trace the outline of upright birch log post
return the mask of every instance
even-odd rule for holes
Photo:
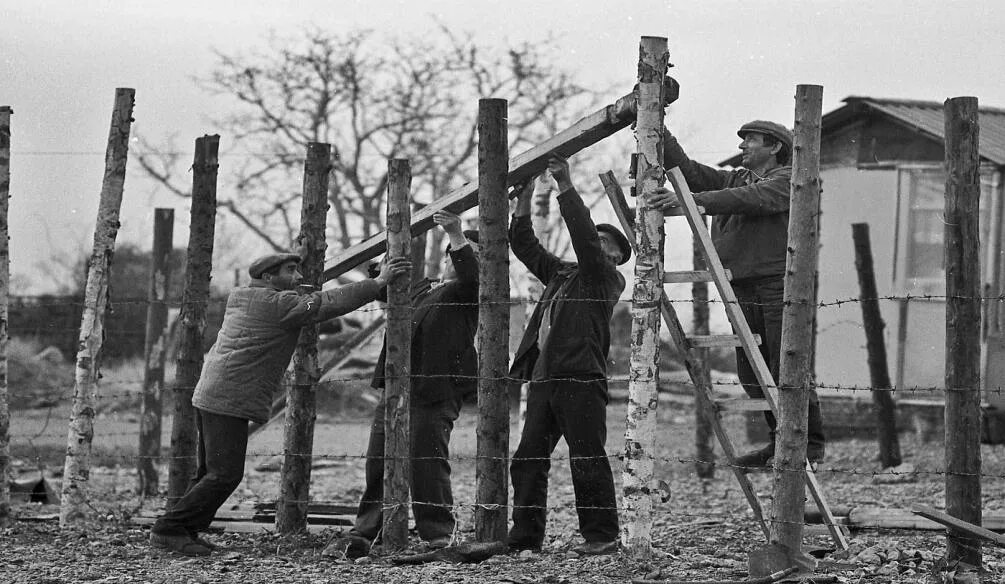
[[[778,395],[778,437],[774,462],[774,490],[769,527],[771,543],[782,546],[798,564],[801,552],[805,498],[805,472],[807,439],[808,393],[813,383],[812,366],[812,335],[816,309],[815,298],[815,274],[818,261],[820,180],[819,167],[822,86],[800,84],[796,89],[793,164],[789,222]]]
[[[510,291],[509,280],[508,219],[509,206],[506,185],[508,170],[508,101],[501,99],[480,99],[478,116],[478,189],[480,238],[479,269],[479,320],[478,334],[479,359],[476,480],[475,533],[478,542],[505,541],[507,533],[509,438],[510,427],[508,389],[509,328]]]
[[[171,454],[168,477],[168,508],[184,495],[195,469],[196,445],[197,437],[194,408],[191,401],[194,390],[200,376],[204,358],[202,349],[209,298],[214,243],[219,140],[219,135],[207,135],[196,139],[192,171],[193,181],[185,280],[181,311],[179,319],[181,328],[176,359],[176,376],[174,386],[174,409],[171,438]]]
[[[637,250],[633,291],[628,407],[626,424],[623,481],[622,545],[636,558],[650,557],[652,552],[651,540],[654,500],[657,495],[653,488],[659,370],[659,332],[661,320],[660,303],[663,291],[665,226],[663,213],[644,204],[645,199],[664,183],[665,175],[662,162],[664,114],[663,97],[663,81],[669,65],[668,40],[661,37],[641,37],[638,67],[638,110],[636,132],[638,151],[636,177],[636,192],[640,195],[637,206]]]
[[[9,227],[8,223],[10,172],[10,149],[11,131],[10,118],[13,112],[10,106],[0,106],[0,527],[7,524],[11,521],[10,486],[6,478],[10,469],[10,421],[8,379],[7,375],[8,365],[7,351],[8,341],[9,269]]]
[[[388,287],[385,380],[385,440],[383,520],[383,539],[385,547],[390,550],[402,549],[408,545],[408,509],[411,461],[410,420],[411,326],[412,310],[410,294],[411,275],[394,279]],[[409,193],[411,182],[411,171],[409,161],[404,159],[394,159],[388,161],[388,187],[386,220],[388,258],[411,258],[411,250]]]
[[[159,489],[159,478],[156,464],[159,459],[161,450],[162,404],[166,354],[169,340],[167,299],[170,286],[171,265],[170,258],[173,247],[174,210],[169,208],[156,208],[154,215],[154,232],[148,291],[148,306],[144,353],[145,357],[143,392],[141,408],[137,472],[138,481],[137,492],[145,496],[156,496]]]
[[[88,265],[83,312],[76,360],[74,393],[68,427],[67,444],[61,493],[60,526],[65,527],[86,517],[87,503],[86,487],[89,480],[90,462],[101,353],[104,333],[104,319],[108,304],[108,290],[109,270],[120,223],[119,216],[123,192],[135,90],[128,88],[117,88],[106,153],[105,168],[95,228],[93,250]]]
[[[867,344],[867,360],[869,368],[872,388],[872,396],[877,419],[877,432],[882,468],[890,468],[900,465],[902,461],[896,425],[896,411],[894,401],[890,391],[891,387],[883,329],[885,325],[880,312],[869,233],[869,225],[865,223],[854,223],[852,227],[855,262],[860,288],[860,301]]]
[[[944,242],[946,274],[946,383],[945,413],[946,510],[949,515],[978,526],[982,523],[981,466],[980,439],[981,429],[979,380],[980,364],[980,310],[979,237],[979,202],[980,194],[978,145],[979,141],[978,100],[974,97],[958,97],[947,100],[944,106],[945,134],[946,194],[944,218],[945,230]],[[950,527],[947,539],[947,558],[950,562],[961,561],[980,568],[982,557],[980,540]]]
[[[696,456],[695,471],[699,478],[715,478],[714,428],[705,413],[696,400],[695,415],[695,452]],[[710,335],[709,287],[706,281],[694,281],[692,285],[692,325],[694,335]],[[693,251],[692,261],[694,270],[699,271],[707,270],[704,254],[699,239],[695,238],[692,243]],[[703,376],[710,377],[708,360],[709,348],[695,348],[694,353],[698,361],[697,366],[701,368]],[[702,216],[702,220],[707,226],[707,219]]]
[[[292,361],[293,383],[288,387],[284,433],[284,456],[280,480],[280,496],[277,505],[276,528],[279,533],[287,534],[306,531],[310,489],[314,433],[316,416],[316,388],[321,375],[318,358],[318,324],[302,327]],[[325,253],[327,248],[325,236],[331,149],[329,144],[311,142],[307,146],[303,183],[303,195],[301,217],[301,232],[297,239],[302,255],[300,270],[303,276],[302,293],[310,293],[321,289]]]

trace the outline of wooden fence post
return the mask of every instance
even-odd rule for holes
[[[696,457],[695,470],[698,478],[715,478],[714,430],[699,401],[695,400],[695,451]],[[692,303],[693,335],[710,335],[709,287],[706,281],[694,281],[692,285]],[[706,271],[707,267],[699,240],[694,237],[693,244],[693,269],[697,271]],[[704,376],[709,377],[709,348],[695,348],[694,352]],[[703,216],[701,221],[707,225],[707,219]]]
[[[633,289],[628,409],[626,420],[623,478],[623,508],[622,543],[631,555],[640,558],[648,557],[652,554],[651,537],[655,491],[650,487],[654,480],[654,461],[656,438],[656,410],[658,401],[660,304],[663,293],[665,222],[663,213],[644,204],[647,197],[664,184],[665,174],[662,162],[664,109],[663,82],[669,65],[668,40],[662,37],[641,37],[638,69],[638,110],[636,131],[638,147],[638,158],[636,174],[636,191],[639,195],[636,220],[637,248]]]
[[[854,223],[852,227],[855,261],[860,288],[860,299],[867,344],[868,363],[872,388],[872,396],[877,417],[877,426],[881,466],[885,468],[895,467],[902,463],[900,448],[896,425],[896,408],[890,391],[891,385],[883,330],[885,326],[880,310],[870,242],[869,227],[868,223]]]
[[[411,461],[410,416],[411,365],[410,361],[412,308],[410,295],[411,275],[394,279],[388,287],[385,380],[384,398],[385,402],[385,434],[383,540],[387,550],[400,550],[408,545],[408,509]],[[409,161],[405,159],[388,160],[388,186],[386,219],[388,258],[411,258],[410,208],[409,198],[411,182],[411,171]]]
[[[509,418],[508,379],[510,290],[509,282],[508,219],[509,206],[506,185],[508,170],[508,101],[501,99],[480,99],[478,115],[478,200],[480,252],[479,257],[479,321],[478,333],[479,360],[476,477],[475,534],[478,542],[505,541],[507,534],[509,438],[510,422]]]
[[[174,413],[172,421],[171,450],[168,478],[168,509],[185,494],[195,469],[196,439],[195,411],[191,403],[192,396],[200,375],[204,359],[203,346],[207,308],[209,302],[215,227],[219,135],[207,135],[196,139],[193,166],[193,181],[185,280],[180,318],[180,330],[176,360],[176,375],[174,387]]]
[[[0,527],[7,524],[11,521],[10,488],[7,478],[10,468],[10,419],[8,381],[7,375],[8,365],[7,351],[8,341],[9,269],[9,228],[8,219],[10,176],[10,147],[11,133],[10,118],[13,112],[11,106],[0,106]]]
[[[60,526],[65,527],[86,517],[87,496],[85,490],[89,480],[90,460],[105,316],[108,305],[108,290],[109,270],[119,225],[119,216],[123,192],[135,90],[128,88],[117,88],[106,152],[105,167],[96,222],[92,255],[89,261],[75,370],[74,394],[68,427],[67,444],[61,493]]]
[[[944,243],[946,274],[946,391],[945,422],[946,510],[949,515],[979,526],[982,520],[980,431],[981,427],[979,382],[980,360],[980,323],[979,224],[979,141],[978,100],[974,97],[958,97],[946,100],[944,108],[945,128],[946,196],[944,217],[945,231]],[[961,531],[950,528],[947,539],[947,558],[950,562],[961,561],[976,567],[982,566],[981,541]]]
[[[306,531],[310,491],[314,432],[316,416],[316,390],[320,375],[318,356],[318,324],[302,327],[292,361],[293,383],[288,387],[284,433],[284,454],[280,480],[280,496],[277,505],[276,528],[279,533],[288,534]],[[303,184],[303,195],[301,217],[301,230],[298,241],[304,252],[300,267],[303,278],[302,293],[310,293],[321,289],[324,258],[327,247],[325,237],[331,148],[329,144],[312,142],[307,145]]]
[[[813,324],[816,312],[815,295],[815,275],[818,262],[820,177],[819,166],[822,87],[815,85],[800,85],[796,87],[793,153],[793,173],[791,191],[778,395],[778,436],[774,466],[774,487],[769,529],[771,543],[782,546],[798,566],[803,561],[801,546],[804,520],[808,401],[808,394],[814,384],[812,369]]]
[[[160,458],[162,418],[162,400],[164,385],[165,361],[169,339],[168,330],[168,311],[167,302],[170,286],[171,264],[170,260],[173,247],[174,210],[169,208],[156,208],[154,215],[154,235],[151,255],[147,318],[144,353],[145,359],[143,389],[141,408],[137,471],[137,493],[146,496],[156,496],[159,488],[159,477],[155,462]]]

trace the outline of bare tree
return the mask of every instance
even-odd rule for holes
[[[221,192],[219,203],[254,235],[275,249],[287,247],[296,233],[298,181],[305,145],[311,141],[333,144],[329,198],[334,216],[330,235],[344,247],[383,229],[382,212],[387,180],[386,159],[409,158],[413,169],[413,192],[418,201],[433,199],[473,178],[477,148],[476,118],[478,98],[497,97],[509,100],[510,151],[519,152],[553,134],[599,104],[598,96],[575,83],[572,74],[553,64],[554,42],[524,43],[504,49],[484,48],[469,34],[457,34],[440,25],[420,36],[391,38],[368,30],[337,34],[312,28],[294,39],[271,37],[266,49],[242,54],[217,53],[218,61],[211,73],[197,82],[210,93],[235,99],[235,113],[216,121],[234,149],[230,160],[240,160]],[[177,175],[181,156],[162,152],[143,141],[139,158],[142,170],[178,196],[190,195]],[[434,231],[429,265],[437,265],[442,245]]]

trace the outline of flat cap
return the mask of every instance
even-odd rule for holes
[[[622,265],[628,261],[632,254],[632,248],[630,243],[626,236],[616,227],[610,224],[604,223],[595,225],[598,232],[605,232],[611,235],[619,246],[622,253],[622,261],[617,265]]]
[[[263,256],[255,260],[250,266],[248,271],[250,276],[255,279],[259,279],[264,272],[269,270],[289,261],[294,261],[299,264],[302,259],[298,254],[290,253],[277,253]]]
[[[768,135],[775,138],[786,145],[791,152],[793,144],[793,136],[791,131],[781,124],[775,122],[762,120],[755,120],[743,124],[737,132],[739,137],[743,138],[746,133],[752,132],[756,132]]]

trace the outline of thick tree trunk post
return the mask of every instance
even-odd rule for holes
[[[867,344],[868,362],[872,388],[872,396],[876,413],[881,465],[885,468],[895,467],[902,463],[900,448],[896,425],[896,411],[894,401],[890,390],[891,386],[883,331],[885,327],[880,310],[870,242],[869,227],[868,223],[854,223],[852,227],[856,266],[860,288],[860,299]]]
[[[207,135],[195,140],[192,196],[190,216],[190,228],[187,252],[185,282],[181,311],[179,316],[180,330],[176,361],[176,376],[174,386],[174,413],[172,422],[171,451],[168,478],[168,509],[183,496],[195,471],[196,439],[195,411],[190,401],[202,370],[204,357],[202,345],[206,324],[207,306],[209,301],[217,201],[216,196],[218,165],[219,135]]]
[[[11,133],[10,118],[13,112],[10,106],[0,106],[0,527],[7,524],[11,521],[10,488],[7,478],[10,468],[10,419],[7,368],[9,281],[9,228],[8,221],[10,174],[10,143]]]
[[[108,304],[108,290],[109,270],[119,225],[119,216],[122,200],[135,91],[128,88],[117,88],[106,153],[105,167],[94,236],[93,252],[89,261],[75,371],[74,393],[68,428],[67,447],[61,493],[60,526],[65,527],[86,517],[87,498],[85,491],[89,479],[90,461],[101,352],[104,333],[104,319]]]
[[[815,315],[815,274],[818,262],[820,177],[819,166],[822,87],[814,85],[798,85],[796,91],[793,163],[783,319],[778,395],[778,436],[774,466],[774,486],[769,528],[771,543],[782,546],[794,558],[801,557],[805,495],[805,474],[807,437],[808,393],[813,384],[812,365],[812,340]]]
[[[629,397],[626,422],[623,476],[623,504],[622,545],[636,558],[650,557],[652,552],[651,537],[655,491],[650,487],[653,482],[657,423],[656,410],[658,401],[660,305],[663,291],[665,226],[663,213],[644,204],[645,198],[664,184],[665,174],[662,165],[663,109],[663,81],[669,65],[668,40],[661,37],[641,37],[638,69],[638,110],[636,131],[638,147],[638,159],[636,175],[636,192],[640,195],[637,207],[637,250],[633,291],[629,385]]]
[[[980,193],[978,145],[979,141],[978,100],[974,97],[957,97],[945,101],[946,199],[945,203],[946,327],[946,402],[945,413],[946,511],[950,515],[980,527],[982,518],[980,433],[981,429],[979,380],[980,350],[980,330],[976,325],[980,318],[979,231],[979,201]],[[947,559],[952,562],[958,560],[979,567],[982,561],[981,541],[951,528],[947,538]]]
[[[478,417],[477,421],[475,534],[478,542],[505,541],[507,533],[509,442],[510,429],[508,387],[510,283],[509,274],[507,177],[508,173],[508,101],[501,99],[480,99],[479,104],[478,127],[478,201],[480,233],[478,346],[480,350],[478,389]]]
[[[164,385],[164,372],[168,341],[168,312],[167,301],[170,284],[170,258],[173,245],[174,210],[169,208],[156,208],[154,215],[154,234],[150,268],[150,278],[148,290],[148,306],[145,342],[145,360],[143,390],[141,409],[137,472],[138,481],[137,493],[146,496],[156,496],[159,489],[159,478],[156,464],[159,459],[161,450],[162,400]]]
[[[714,478],[715,473],[714,432],[712,425],[706,414],[700,406],[700,402],[695,400],[695,451],[696,455],[695,472],[701,478]],[[709,312],[709,287],[707,282],[695,281],[692,285],[693,335],[710,335]],[[707,269],[703,251],[696,237],[693,242],[693,270],[702,271]],[[697,348],[694,353],[698,359],[698,365],[703,371],[703,375],[710,376],[708,360],[709,352],[708,348]],[[707,220],[702,216],[703,221],[707,226]]]
[[[412,308],[410,294],[410,277],[396,278],[388,287],[385,382],[385,441],[383,519],[383,542],[388,551],[402,549],[408,545],[408,511],[411,445],[410,438],[410,411],[411,365],[410,361]],[[388,187],[386,219],[388,258],[411,258],[411,249],[409,194],[411,181],[411,172],[409,160],[393,159],[388,162]]]
[[[316,416],[316,388],[321,375],[318,358],[318,324],[303,327],[292,360],[293,382],[288,388],[284,432],[284,458],[281,470],[279,500],[277,504],[276,528],[279,533],[286,534],[306,531],[310,489],[314,433]],[[321,289],[324,259],[327,247],[325,237],[331,145],[323,143],[308,143],[307,148],[304,175],[300,233],[298,241],[304,253],[300,268],[303,277],[302,292],[309,293]]]

